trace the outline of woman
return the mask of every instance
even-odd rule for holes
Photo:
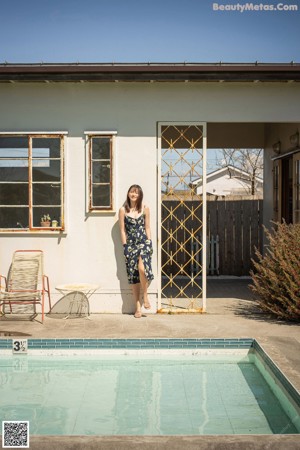
[[[151,306],[149,302],[147,290],[148,286],[148,282],[154,278],[152,272],[151,264],[152,246],[150,226],[150,212],[148,207],[143,204],[143,192],[141,187],[135,184],[130,187],[127,193],[126,201],[119,211],[119,221],[121,234],[121,238],[124,249],[128,281],[132,286],[133,294],[136,304],[136,309],[134,317],[139,318],[142,316],[141,310],[140,293],[142,289],[143,300],[145,309],[150,309]]]

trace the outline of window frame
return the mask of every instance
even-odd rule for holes
[[[65,131],[61,131],[45,132],[41,131],[35,132],[0,132],[0,138],[11,138],[22,137],[27,138],[27,143],[28,175],[28,226],[23,228],[0,228],[0,233],[18,232],[25,233],[38,233],[43,232],[60,233],[65,230],[65,204],[64,200],[65,196],[65,185],[64,181],[65,175],[65,136],[69,133]],[[33,160],[40,159],[33,155],[33,140],[36,139],[44,139],[60,138],[60,157],[55,159],[60,160],[60,197],[61,201],[60,205],[61,217],[61,221],[60,225],[56,227],[48,226],[45,227],[33,225],[33,196],[34,184],[44,184],[41,182],[34,182],[32,170],[33,168]],[[47,204],[47,208],[52,206]],[[0,185],[2,184],[2,180],[0,180]],[[9,205],[0,205],[5,206],[9,207]]]
[[[116,131],[86,131],[85,133],[87,140],[86,144],[87,146],[88,163],[87,165],[88,169],[87,180],[88,180],[87,187],[88,194],[87,203],[87,213],[115,213],[115,140],[117,133]],[[94,160],[92,157],[92,144],[94,138],[108,138],[110,142],[110,204],[107,206],[95,206],[93,203],[93,186],[98,183],[93,183],[93,163],[98,160]]]

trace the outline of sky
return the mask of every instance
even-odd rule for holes
[[[300,0],[292,0],[280,1],[272,0],[248,2],[244,0],[153,0],[0,0],[1,25],[0,30],[0,63],[23,63],[48,62],[52,63],[91,62],[225,62],[300,62]],[[246,3],[253,5],[260,10],[241,12]],[[291,5],[295,5],[296,11],[284,11]],[[270,11],[271,5],[281,10]],[[220,10],[225,9],[241,8],[238,10]]]
[[[0,30],[0,63],[69,63],[80,62],[84,63],[111,62],[121,63],[156,62],[176,63],[189,62],[233,62],[242,63],[261,62],[286,63],[292,61],[300,63],[300,0],[267,0],[263,2],[258,0],[161,0],[0,0],[1,25]],[[217,151],[208,160],[208,170],[214,170]],[[258,11],[242,11],[247,3]],[[293,11],[285,11],[291,5],[296,5]]]

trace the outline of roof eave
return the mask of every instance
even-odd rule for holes
[[[109,81],[204,81],[255,82],[259,81],[270,82],[277,82],[300,81],[300,64],[239,64],[223,64],[219,65],[207,64],[0,64],[0,81],[29,81],[33,82],[42,81],[96,81],[100,82]]]

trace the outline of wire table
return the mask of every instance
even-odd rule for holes
[[[64,284],[56,286],[55,289],[59,291],[63,295],[66,297],[69,296],[70,298],[69,311],[65,319],[67,319],[71,314],[75,314],[79,316],[85,315],[87,319],[90,314],[89,303],[89,299],[92,294],[96,292],[96,291],[100,286],[95,284],[85,283],[76,283],[72,284]]]

